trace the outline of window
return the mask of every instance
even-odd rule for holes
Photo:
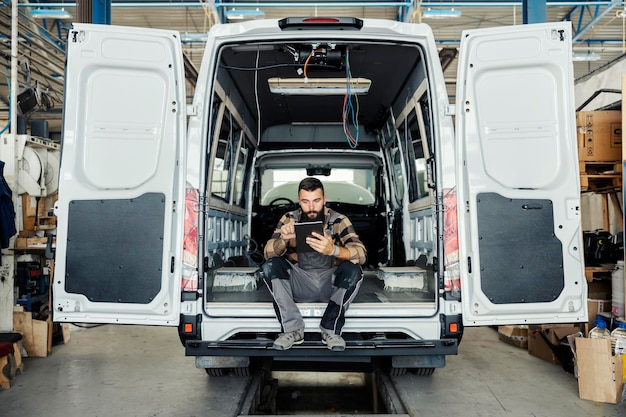
[[[251,152],[244,137],[243,143],[240,149],[235,170],[235,179],[233,187],[234,204],[240,207],[245,208],[246,203],[244,186],[247,182],[247,176],[250,171],[251,158],[249,156]]]
[[[403,137],[402,141],[406,149],[405,157],[409,180],[408,182],[409,188],[409,201],[413,202],[427,196],[429,192],[427,183],[426,164],[426,160],[423,141],[420,132],[416,113],[414,108],[408,116],[406,121],[402,124],[400,133]]]
[[[371,168],[333,168],[329,176],[315,176],[323,183],[326,197],[328,202],[345,203],[359,205],[371,205],[375,204],[376,187],[375,170]],[[306,168],[291,168],[289,169],[267,169],[262,173],[261,194],[261,204],[266,206],[275,201],[282,199],[281,203],[286,203],[285,198],[295,203],[297,199],[297,189],[300,181],[307,176]]]
[[[404,184],[405,180],[402,165],[402,159],[399,147],[397,147],[397,143],[394,142],[394,146],[391,150],[392,162],[392,173],[393,184],[395,191],[396,200],[400,203],[404,200],[404,191],[405,189]]]
[[[211,195],[229,203],[232,191],[230,181],[233,170],[237,161],[237,153],[241,136],[241,130],[234,120],[229,110],[225,109],[223,116],[221,121],[217,120],[217,126],[220,130],[215,148],[215,152],[213,170],[211,178]]]

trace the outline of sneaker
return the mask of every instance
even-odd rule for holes
[[[328,349],[335,351],[343,351],[346,346],[344,339],[339,335],[331,333],[322,332],[321,335],[322,342],[327,345]]]
[[[290,349],[293,345],[298,344],[302,344],[304,341],[304,329],[300,329],[290,332],[282,333],[277,337],[273,344],[273,348],[277,350],[285,350]]]

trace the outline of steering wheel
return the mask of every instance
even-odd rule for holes
[[[283,197],[280,197],[276,198],[269,203],[269,206],[281,205],[283,204],[277,204],[277,202],[281,201],[285,201],[287,205],[295,205],[295,203],[291,200],[289,198]]]

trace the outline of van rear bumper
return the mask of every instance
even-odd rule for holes
[[[346,358],[351,357],[378,357],[403,356],[457,355],[458,351],[458,340],[453,338],[433,340],[351,340],[345,335],[346,342],[346,349],[342,351],[331,351],[319,340],[305,340],[302,344],[294,346],[288,350],[276,350],[272,348],[273,340],[251,340],[205,341],[191,340],[185,341],[185,355],[190,356],[217,356],[278,357],[284,358],[295,357],[325,357],[329,356]]]

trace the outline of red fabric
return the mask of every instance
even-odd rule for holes
[[[0,342],[0,357],[6,356],[10,354],[14,353],[13,343],[7,342]]]
[[[197,240],[198,230],[198,212],[201,208],[199,206],[199,191],[195,189],[187,189],[186,192],[184,225],[183,260],[182,289],[186,291],[197,291],[198,283],[197,267],[198,263],[197,256],[198,244]]]

